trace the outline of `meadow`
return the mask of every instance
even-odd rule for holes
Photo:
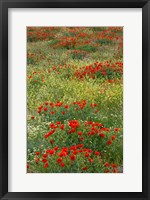
[[[27,173],[119,173],[123,172],[123,27],[28,27],[27,30]]]

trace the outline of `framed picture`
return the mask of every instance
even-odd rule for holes
[[[149,199],[150,195],[148,190],[150,178],[149,172],[150,162],[149,157],[150,153],[148,132],[149,106],[149,51],[150,45],[149,40],[150,28],[149,21],[150,5],[149,1],[136,0],[132,1],[120,0],[104,1],[98,0],[94,2],[90,0],[80,1],[73,0],[69,1],[33,0],[6,0],[1,2],[1,40],[2,44],[0,61],[1,65],[1,118],[0,122],[1,132],[1,152],[0,156],[1,178],[1,188],[0,193],[1,199],[43,199],[62,198],[77,199],[88,198],[93,199],[97,198],[106,199],[116,198],[125,199]]]

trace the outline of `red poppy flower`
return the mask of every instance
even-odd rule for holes
[[[45,102],[45,105],[48,105],[48,102]]]
[[[64,130],[64,125],[63,123],[60,127],[61,130]]]
[[[31,119],[35,119],[35,116],[31,116]]]
[[[68,108],[70,106],[66,105],[65,104],[64,108]]]
[[[94,154],[98,156],[100,155],[100,152],[96,151],[95,152]]]
[[[60,164],[61,167],[64,167],[65,165],[62,161]]]
[[[93,159],[89,157],[89,159],[88,157],[89,162],[94,162],[94,160]]]
[[[27,168],[28,170],[30,166],[28,165],[30,164],[27,164]]]
[[[44,168],[48,168],[49,166],[49,165],[47,161],[44,165]]]
[[[67,132],[70,133],[68,134],[76,132],[76,129],[73,128]]]
[[[38,158],[37,158],[35,159],[35,163],[37,163],[41,160]]]
[[[115,168],[118,166],[116,164],[112,164],[112,167]]]
[[[44,111],[47,111],[48,109],[49,108],[44,108]]]
[[[90,132],[88,132],[88,136],[91,136],[93,134]]]
[[[85,170],[83,171],[87,170],[87,167],[83,167],[82,170]]]
[[[49,156],[47,154],[43,154],[42,156],[43,158],[47,158]]]
[[[107,141],[107,144],[110,145],[112,144],[112,141],[108,140],[110,141]]]
[[[111,135],[111,139],[114,140],[115,138],[114,134],[112,137]]]
[[[78,132],[78,135],[82,135],[82,132]]]
[[[37,108],[41,110],[43,107],[42,105]]]
[[[71,145],[70,150],[76,150],[77,147],[76,146],[72,146]]]
[[[106,134],[102,133],[98,135],[102,138],[106,137],[105,136],[105,135]]]
[[[63,147],[62,150],[63,151],[67,152],[68,150],[68,148],[67,147]]]
[[[52,155],[56,152],[53,150],[49,150],[49,154]]]
[[[54,140],[50,140],[50,143],[53,144],[54,142]]]
[[[113,171],[114,173],[118,173],[118,171],[115,167]]]
[[[57,146],[53,148],[56,152],[58,150],[58,146]]]
[[[45,163],[47,162],[47,159],[42,159],[42,162]]]
[[[49,137],[49,135],[47,134],[45,135],[44,136],[45,139]]]
[[[58,125],[62,123],[60,122],[56,122],[57,125],[58,123]]]
[[[63,115],[65,115],[65,112],[62,112]]]
[[[119,129],[118,128],[114,128],[114,131],[118,131]]]
[[[82,141],[85,139],[82,137],[80,137],[79,140]]]
[[[62,162],[62,158],[58,158],[57,160],[57,164],[58,163]]]
[[[36,155],[40,155],[40,152],[36,152]]]
[[[110,165],[107,161],[104,166],[107,167],[111,166]]]
[[[75,151],[74,150],[73,155],[77,155],[79,151]]]
[[[105,173],[109,173],[111,171],[107,169],[105,172]]]
[[[85,145],[83,144],[79,144],[75,146],[78,148],[81,148]]]
[[[54,112],[53,110],[52,112],[49,113],[53,115],[54,113]]]
[[[87,153],[83,156],[88,157],[91,155]]]
[[[55,131],[55,129],[49,132],[45,135],[44,134],[44,138],[46,138],[53,134]]]
[[[92,150],[90,149],[86,150],[90,153],[92,153]]]
[[[110,132],[109,131],[111,130],[108,128],[104,128],[104,126],[101,130]]]
[[[58,156],[63,157],[63,156],[66,157],[67,156],[67,152],[63,151],[61,152],[60,152]]]
[[[74,155],[70,155],[70,160],[75,161],[76,157]]]
[[[57,102],[55,105],[55,106],[60,107],[61,107],[63,103],[61,102]]]
[[[70,120],[69,122],[69,126],[73,128],[76,128],[80,126],[79,122],[77,121],[79,120]]]
[[[52,123],[51,125],[50,123],[50,128],[54,129],[57,128],[57,125],[56,125]]]

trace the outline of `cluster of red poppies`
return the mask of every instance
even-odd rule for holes
[[[87,76],[91,78],[95,78],[99,76],[108,77],[109,79],[110,72],[112,77],[116,77],[118,75],[122,75],[123,73],[123,63],[121,62],[117,62],[113,63],[110,59],[110,61],[107,61],[103,63],[104,62],[95,62],[94,64],[82,67],[77,70],[76,69],[75,75],[77,78],[82,79]]]
[[[40,151],[35,152],[35,157],[34,162],[38,165],[39,163],[43,163],[43,168],[51,170],[51,164],[57,164],[56,168],[57,167],[64,168],[64,171],[66,167],[66,173],[67,171],[68,166],[72,166],[73,168],[76,164],[74,163],[78,162],[78,170],[82,172],[83,171],[88,171],[93,166],[95,167],[96,165],[97,167],[98,163],[101,168],[101,172],[108,173],[118,173],[117,166],[115,163],[111,163],[111,165],[109,162],[103,161],[100,151],[93,151],[92,149],[86,148],[85,148],[83,143],[72,146],[69,147],[71,148],[64,147],[60,148],[57,146],[51,149],[47,149],[46,148],[45,153],[38,152]],[[28,165],[27,167],[29,168],[30,166]],[[85,164],[86,162],[86,166]]]

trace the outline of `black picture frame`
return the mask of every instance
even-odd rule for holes
[[[148,169],[150,169],[150,137],[149,133],[150,129],[149,121],[150,117],[150,107],[148,103],[150,100],[150,54],[149,56],[150,48],[150,4],[149,0],[82,0],[18,0],[0,0],[0,25],[1,29],[0,34],[0,41],[1,45],[0,52],[0,195],[1,199],[23,199],[21,200],[30,199],[64,199],[68,198],[73,200],[78,199],[86,199],[84,198],[93,199],[97,198],[102,199],[115,199],[117,198],[126,200],[127,199],[136,199],[141,200],[145,199],[150,199],[150,173]],[[52,192],[51,193],[47,192],[8,192],[8,100],[9,96],[8,91],[8,28],[8,8],[142,8],[142,192],[111,192],[107,193],[103,192],[88,193],[82,192],[83,193],[75,192],[77,193],[67,192],[60,192],[56,193]]]

